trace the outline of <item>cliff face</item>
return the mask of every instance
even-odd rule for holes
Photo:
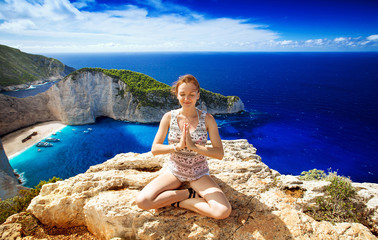
[[[99,71],[81,71],[76,75],[71,75],[51,88],[48,92],[50,98],[49,107],[53,114],[64,123],[71,125],[89,123],[95,122],[96,117],[103,116],[107,116],[117,120],[131,121],[144,123],[159,122],[164,113],[174,108],[179,108],[178,104],[175,98],[169,94],[160,96],[155,92],[149,92],[144,96],[138,96],[131,91],[128,91],[129,86],[121,80],[110,76]],[[244,106],[240,99],[228,102],[215,103],[211,97],[206,101],[202,101],[199,107],[213,114],[220,113],[232,113],[244,110]],[[209,92],[209,96],[216,95]]]
[[[163,89],[153,89],[149,91],[144,91],[140,89],[135,89],[134,85],[139,84],[137,78],[142,76],[151,81],[148,86],[152,85],[163,84],[142,74],[139,74],[129,71],[120,76],[131,78],[135,83],[126,83],[118,76],[106,73],[99,69],[86,69],[75,72],[53,86],[47,91],[36,96],[20,99],[7,96],[0,94],[0,136],[18,129],[40,122],[54,120],[58,120],[65,124],[72,125],[86,124],[95,122],[96,117],[105,116],[118,120],[146,123],[155,122],[159,122],[164,113],[172,109],[179,107],[175,98],[169,94],[169,85],[163,86]],[[202,90],[204,97],[199,106],[199,107],[213,114],[220,113],[234,113],[244,110],[244,106],[241,100],[236,97],[227,97]],[[114,70],[112,71],[118,73],[118,71]]]
[[[225,193],[234,209],[229,218],[222,220],[211,219],[183,209],[168,206],[157,211],[143,211],[137,207],[134,199],[141,189],[164,169],[164,163],[169,155],[153,156],[150,152],[143,154],[130,153],[120,154],[104,163],[99,165],[93,166],[86,172],[66,180],[43,186],[39,196],[33,199],[28,209],[36,217],[45,225],[63,228],[78,226],[84,226],[99,239],[110,239],[114,238],[125,239],[309,239],[376,239],[365,226],[355,223],[338,223],[334,224],[324,221],[318,222],[303,212],[304,207],[314,202],[315,197],[324,194],[324,190],[327,183],[320,181],[309,181],[303,182],[292,176],[281,175],[277,172],[268,168],[256,153],[256,149],[245,140],[236,140],[232,141],[223,141],[225,152],[224,160],[208,159],[211,175]],[[372,203],[378,199],[378,184],[360,184],[358,193],[367,196],[366,201]],[[304,191],[303,197],[295,197],[286,193],[284,189],[299,188]],[[377,204],[370,206],[377,215]],[[2,226],[9,226],[13,223],[11,219]]]
[[[6,199],[14,196],[17,195],[19,190],[24,188],[19,184],[18,180],[14,174],[13,170],[9,163],[9,161],[7,157],[3,148],[2,142],[0,139],[0,190],[1,188],[0,195],[0,200],[2,199]]]
[[[32,125],[36,123],[49,121],[54,120],[58,120],[51,112],[47,105],[49,101],[49,97],[45,92],[36,96],[29,97],[25,98],[17,98],[11,97],[0,93],[0,136],[11,132],[20,128],[26,127]]]
[[[13,48],[2,45],[0,45],[0,91],[2,90],[9,91],[19,89],[26,88],[31,84],[37,84],[43,82],[61,79],[76,69],[65,65],[56,59],[44,57],[44,56],[25,53]]]
[[[172,104],[172,99],[162,99],[158,98],[154,101],[167,101],[166,107],[162,104],[156,107],[144,106],[138,106],[138,99],[129,92],[125,83],[118,79],[113,78],[101,72],[83,71],[76,75],[71,75],[59,83],[52,86],[48,91],[48,95],[50,99],[48,106],[52,113],[65,124],[72,125],[91,123],[95,122],[96,117],[105,116],[119,120],[147,123],[145,122],[156,122],[160,121],[161,116],[165,113]]]

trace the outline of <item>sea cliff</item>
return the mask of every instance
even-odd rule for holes
[[[76,71],[69,75],[45,92],[32,97],[19,99],[0,94],[0,136],[11,132],[17,129],[29,126],[35,123],[56,120],[68,125],[76,125],[94,123],[97,117],[104,116],[117,120],[146,123],[159,122],[164,113],[179,106],[176,99],[169,92],[169,86],[143,74],[125,70],[86,69]],[[235,113],[244,110],[244,104],[237,96],[228,97],[201,89],[201,99],[198,107],[213,114]]]
[[[18,194],[19,190],[26,189],[26,188],[22,186],[14,173],[14,172],[10,164],[7,156],[4,150],[1,139],[0,142],[0,202],[2,198],[3,199],[6,199],[10,197],[12,197]]]
[[[59,80],[75,70],[75,69],[64,64],[57,59],[45,57],[46,56],[25,53],[17,49],[0,44],[0,91],[11,91],[28,88],[31,85],[40,84],[46,82]]]
[[[306,207],[311,206],[316,202],[316,197],[324,195],[329,182],[321,181],[304,181],[295,176],[283,175],[265,165],[256,153],[256,149],[246,140],[223,141],[225,153],[223,160],[208,158],[211,176],[219,185],[229,199],[233,209],[229,218],[222,220],[208,218],[184,209],[169,206],[158,210],[145,211],[138,208],[135,202],[136,195],[146,184],[163,171],[169,155],[152,156],[151,152],[141,154],[127,153],[120,154],[102,164],[93,166],[86,172],[65,180],[43,186],[39,196],[33,199],[27,210],[47,227],[68,228],[85,227],[98,239],[243,239],[377,239],[366,226],[358,223],[333,223],[325,221],[317,221],[305,213]],[[374,214],[370,218],[372,229],[377,230],[378,217],[378,184],[354,183],[358,193]],[[10,217],[0,228],[0,237],[10,233],[21,238],[21,232],[26,232],[21,223],[27,216],[22,214]],[[296,191],[301,191],[301,195],[291,193]],[[182,188],[189,187],[185,184]]]

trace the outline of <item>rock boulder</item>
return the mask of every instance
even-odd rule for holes
[[[84,226],[99,239],[252,239],[376,239],[366,226],[355,223],[343,223],[317,222],[302,211],[301,204],[297,203],[298,199],[286,194],[278,184],[280,175],[264,164],[256,153],[256,149],[245,140],[224,141],[225,156],[223,160],[208,159],[211,175],[223,190],[229,199],[233,209],[229,218],[222,220],[211,219],[186,210],[169,206],[158,210],[145,211],[138,208],[135,202],[136,195],[143,187],[163,170],[167,155],[153,156],[150,152],[142,154],[130,153],[120,154],[104,163],[92,167],[86,172],[60,182],[44,185],[39,196],[35,197],[27,210],[35,215],[44,225],[62,227]],[[292,178],[285,184],[293,183],[304,186],[300,182]],[[320,191],[321,187],[313,187],[314,191]],[[373,185],[373,189],[377,190],[377,185]]]

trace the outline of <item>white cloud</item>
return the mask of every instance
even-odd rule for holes
[[[188,14],[193,15],[193,12],[188,8],[184,6],[180,5],[165,1],[164,4],[162,0],[135,0],[136,3],[141,5],[143,6],[147,6],[160,12],[178,12],[182,15],[184,14]]]
[[[288,45],[293,43],[293,41],[291,40],[286,40],[279,42],[279,44],[284,45]]]
[[[4,22],[4,23],[0,25],[0,30],[12,31],[16,31],[18,32],[23,31],[29,29],[36,29],[36,25],[30,20],[26,19],[15,19],[17,20],[12,20],[8,22]]]
[[[80,15],[80,12],[67,0],[44,0],[42,4],[38,1],[14,0],[5,0],[4,2],[0,2],[1,12],[2,17],[6,20],[19,19],[29,19],[33,21],[39,19],[37,20],[52,21],[50,20],[56,21],[67,20],[73,17]]]
[[[294,47],[298,50],[314,51],[318,50],[321,51],[328,50],[335,51],[362,50],[369,47],[376,46],[372,41],[367,41],[361,37],[338,37],[332,40],[327,38],[319,39],[310,39],[303,41],[294,41],[295,44],[286,44]],[[288,43],[290,41],[285,41]]]
[[[320,46],[326,44],[327,40],[328,39],[311,39],[304,41],[305,45],[310,46]]]
[[[368,36],[367,39],[367,40],[372,41],[378,41],[378,35],[370,35],[372,36]]]
[[[360,43],[360,45],[364,45],[362,46],[369,44],[371,42],[369,41],[364,41]]]
[[[323,45],[324,44],[324,40],[322,39],[316,39],[312,42],[314,42],[314,44],[319,45]]]
[[[72,3],[75,7],[79,9],[87,7],[93,4],[95,4],[95,0],[81,0],[77,1],[73,3]]]
[[[133,5],[125,5],[115,10],[107,10],[100,12],[79,11],[76,7],[82,7],[91,1],[81,1],[73,5],[67,0],[45,0],[40,3],[23,0],[8,0],[0,5],[0,11],[4,21],[0,26],[0,33],[15,34],[20,36],[18,45],[23,38],[24,43],[39,40],[49,42],[41,46],[52,47],[56,41],[69,46],[82,46],[82,51],[86,48],[92,52],[97,45],[102,52],[106,47],[100,44],[113,42],[119,51],[130,50],[132,46],[139,51],[145,49],[150,51],[159,50],[164,51],[175,50],[179,51],[192,50],[196,51],[207,50],[213,51],[232,50],[252,50],[252,44],[278,39],[278,34],[257,24],[251,24],[242,19],[221,18],[207,19],[196,12],[190,15],[166,14],[150,17],[147,10]],[[163,8],[164,4],[159,0],[150,0],[146,2],[156,8]],[[177,4],[165,8],[180,8]]]
[[[133,0],[140,6],[126,4],[113,9],[109,7],[104,10],[92,12],[80,9],[97,4],[94,0],[81,0],[72,4],[67,0],[0,0],[0,41],[11,46],[22,46],[22,50],[36,52],[80,51],[82,52],[111,51],[252,51],[298,50],[298,51],[330,49],[343,49],[373,46],[377,45],[378,35],[372,35],[366,38],[337,37],[332,40],[326,38],[312,39],[301,41],[286,39],[279,39],[279,34],[269,29],[267,25],[250,23],[247,19],[217,18],[208,18],[183,6],[165,3],[160,0]],[[159,14],[149,14],[151,8]]]
[[[349,39],[350,38],[340,37],[339,38],[335,38],[334,41],[338,43],[348,41]]]

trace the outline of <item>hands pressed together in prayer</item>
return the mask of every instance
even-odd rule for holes
[[[176,149],[178,150],[182,150],[182,149],[186,148],[193,151],[197,148],[194,142],[192,141],[189,130],[189,124],[187,123],[185,123],[182,132],[182,136],[179,143],[176,145]]]

